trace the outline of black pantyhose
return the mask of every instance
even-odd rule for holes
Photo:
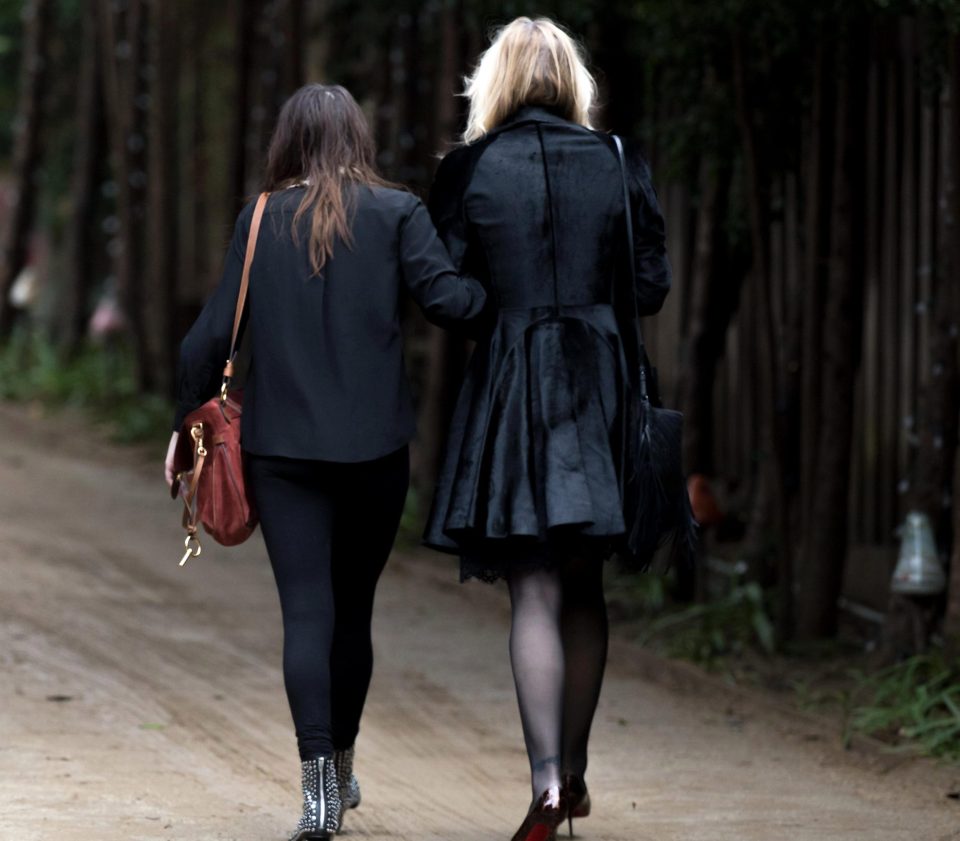
[[[584,775],[587,763],[587,744],[602,682],[607,651],[608,626],[602,586],[602,563],[571,560],[559,568],[515,571],[509,580],[512,609],[510,651],[524,734],[531,770],[531,779],[534,801],[546,788],[560,783],[562,774]]]
[[[587,563],[572,562],[563,572],[563,606],[561,620],[565,662],[562,769],[564,774],[572,774],[582,777],[586,770],[589,735],[601,690],[608,650],[608,624],[602,577],[602,564],[597,562]]]

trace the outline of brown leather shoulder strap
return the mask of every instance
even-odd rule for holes
[[[249,275],[255,252],[260,225],[267,200],[270,194],[264,191],[258,198],[253,213],[247,243],[245,256],[235,313],[229,357],[227,362],[232,362],[236,351],[236,345],[249,285]]]

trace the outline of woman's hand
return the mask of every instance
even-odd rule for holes
[[[179,431],[174,431],[171,437],[165,459],[165,477],[168,487],[171,488],[174,480],[174,457],[179,437]]]

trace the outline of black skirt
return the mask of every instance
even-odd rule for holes
[[[493,335],[477,346],[456,405],[424,541],[427,546],[461,556],[461,579],[475,577],[491,582],[520,567],[551,566],[572,555],[600,560],[614,554],[626,531],[622,500],[623,452],[624,356],[612,306],[600,304],[551,308],[501,310]]]

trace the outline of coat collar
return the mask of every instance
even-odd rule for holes
[[[523,106],[504,119],[501,123],[491,129],[480,138],[466,145],[470,147],[485,144],[500,133],[520,126],[541,123],[547,123],[564,126],[586,129],[566,119],[554,111],[545,106]]]
[[[522,123],[533,122],[540,122],[566,124],[572,124],[568,120],[546,106],[528,105],[520,108],[506,118],[496,129],[504,128]]]

